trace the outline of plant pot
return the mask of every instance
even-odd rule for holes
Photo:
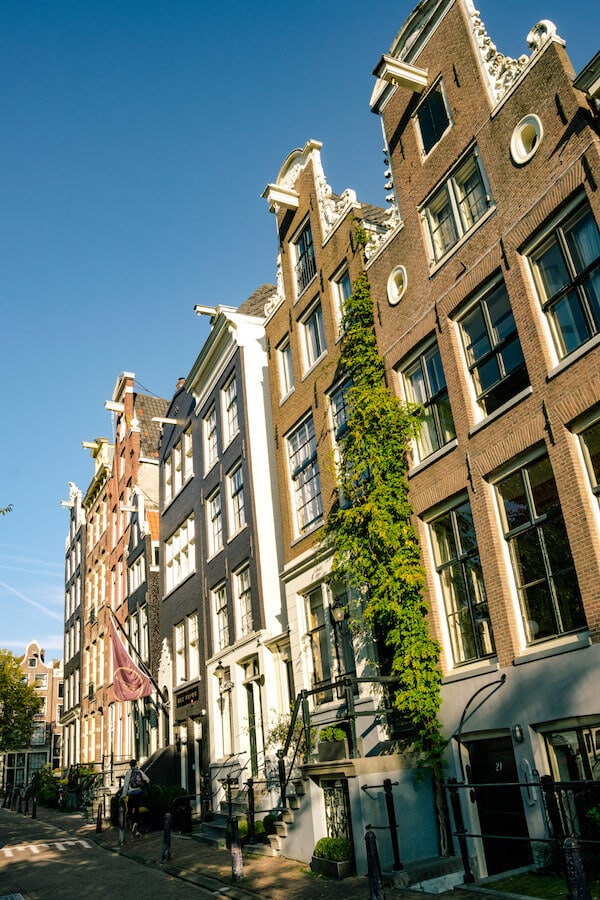
[[[348,745],[346,739],[337,741],[322,741],[318,743],[318,753],[319,761],[324,762],[329,762],[342,760],[348,758]]]
[[[353,860],[336,861],[313,856],[310,865],[312,871],[330,878],[340,880],[351,876],[355,874],[355,866]]]

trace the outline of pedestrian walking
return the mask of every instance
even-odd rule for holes
[[[150,781],[147,775],[138,767],[136,759],[131,759],[129,763],[130,767],[127,771],[124,777],[122,792],[122,797],[126,799],[127,807],[127,812],[131,826],[132,832],[135,835],[139,834],[139,813],[141,801],[147,796],[147,785]]]

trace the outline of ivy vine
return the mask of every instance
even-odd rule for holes
[[[386,385],[384,363],[377,349],[371,294],[367,275],[363,272],[353,285],[353,292],[345,304],[340,365],[341,374],[350,380],[346,398],[348,413],[346,430],[339,440],[339,502],[334,504],[326,522],[325,537],[333,552],[331,580],[345,582],[363,598],[362,618],[374,633],[384,635],[392,660],[390,673],[399,679],[393,702],[403,718],[409,719],[416,735],[413,746],[420,762],[440,774],[444,747],[439,719],[440,691],[439,645],[430,637],[427,620],[427,604],[423,594],[424,575],[418,538],[413,522],[407,482],[407,443],[418,427],[418,411],[404,406]]]

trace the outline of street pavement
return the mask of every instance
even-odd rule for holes
[[[80,813],[67,813],[38,806],[35,820],[8,809],[0,809],[0,900],[11,894],[20,894],[26,900],[49,898],[72,900],[99,898],[149,898],[212,898],[218,900],[314,900],[369,900],[371,895],[368,879],[362,876],[336,881],[313,875],[308,865],[278,857],[255,856],[244,853],[242,879],[233,881],[231,857],[229,851],[212,848],[190,836],[171,833],[170,860],[164,862],[163,832],[148,832],[135,837],[128,832],[124,846],[119,846],[119,829],[104,822],[99,834],[95,822],[85,823]],[[386,886],[384,900],[423,900],[423,893]],[[435,895],[441,900],[454,895],[449,894]]]

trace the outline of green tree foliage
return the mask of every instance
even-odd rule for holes
[[[0,649],[0,752],[19,749],[28,745],[33,731],[33,716],[41,709],[41,700],[36,694],[34,688],[26,683],[17,657],[7,650]]]
[[[351,381],[347,394],[348,417],[347,429],[340,440],[339,503],[333,506],[326,524],[326,537],[333,550],[332,580],[348,583],[363,599],[362,616],[375,635],[384,635],[391,660],[391,673],[399,678],[394,703],[401,715],[413,724],[416,735],[414,746],[421,761],[440,771],[443,745],[439,722],[440,692],[439,645],[428,635],[427,605],[423,596],[424,576],[418,539],[412,520],[412,511],[408,498],[406,445],[418,426],[417,410],[406,408],[386,386],[384,363],[377,350],[371,294],[367,277],[364,272],[354,283],[352,296],[346,301],[340,364],[341,373]]]

